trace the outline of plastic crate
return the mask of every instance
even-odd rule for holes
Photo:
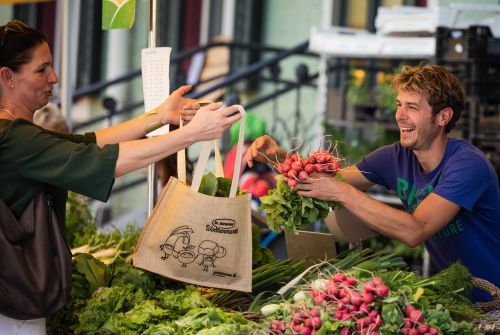
[[[480,60],[484,60],[488,59],[492,60],[499,61],[498,56],[500,56],[500,40],[493,37],[488,26],[471,26],[466,29],[461,29],[438,27],[436,34],[436,55],[438,60],[449,61]]]

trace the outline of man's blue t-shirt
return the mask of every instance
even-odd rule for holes
[[[421,201],[432,192],[460,206],[460,211],[452,221],[424,244],[433,262],[440,270],[447,267],[457,260],[467,267],[473,276],[488,280],[500,288],[500,193],[497,174],[483,153],[471,144],[461,139],[449,139],[441,162],[431,173],[422,173],[418,160],[412,150],[402,147],[399,142],[381,148],[364,157],[356,166],[369,181],[396,191],[405,209],[412,214]],[[483,300],[488,296],[482,295],[482,297],[474,296],[475,300]]]

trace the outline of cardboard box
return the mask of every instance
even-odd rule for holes
[[[315,264],[335,257],[336,255],[335,240],[332,234],[321,233],[317,232],[297,230],[291,233],[285,232],[285,239],[288,258],[293,260],[305,258],[307,265]]]

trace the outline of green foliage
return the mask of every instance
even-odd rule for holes
[[[95,231],[95,221],[88,206],[84,197],[73,192],[68,192],[68,198],[66,206],[66,240],[70,246],[78,246],[86,243],[85,240],[82,244],[81,242],[88,233]]]
[[[267,248],[261,246],[260,241],[261,234],[261,230],[256,224],[252,223],[252,262],[254,266],[260,266],[274,262],[274,257],[271,250]]]
[[[382,235],[379,235],[367,241],[367,243],[369,248],[373,250],[380,250],[397,255],[403,257],[408,261],[420,260],[422,258],[424,250],[424,245],[422,244],[414,248],[411,248],[407,246],[402,242],[398,240],[392,239]]]
[[[232,181],[231,179],[223,177],[217,177],[211,172],[207,172],[202,178],[198,192],[204,194],[211,196],[222,197],[229,197]],[[243,194],[238,188],[237,195]]]
[[[183,315],[187,313],[192,309],[197,308],[202,308],[212,306],[212,304],[206,299],[192,286],[188,286],[186,289],[180,290],[167,289],[160,291],[154,292],[154,296],[159,302],[161,307],[168,311],[172,317]]]
[[[89,293],[91,294],[97,290],[98,288],[108,286],[111,280],[111,269],[103,263],[95,258],[88,254],[79,254],[74,257],[74,266],[79,274],[83,274],[89,284]]]
[[[326,217],[331,209],[335,207],[337,203],[311,198],[306,198],[298,194],[296,189],[291,189],[285,181],[282,175],[277,175],[277,186],[269,191],[267,195],[260,198],[261,202],[260,209],[266,212],[267,219],[267,223],[270,229],[276,232],[281,232],[282,228],[289,232],[291,232],[298,228],[309,224]]]

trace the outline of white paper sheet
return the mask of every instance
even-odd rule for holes
[[[142,58],[141,62],[143,86],[144,102],[146,112],[151,110],[160,105],[169,95],[169,71],[171,48],[167,47],[159,47],[157,48],[147,48],[143,49],[141,54]],[[168,125],[167,125],[148,134],[148,137],[160,135],[168,132]]]

